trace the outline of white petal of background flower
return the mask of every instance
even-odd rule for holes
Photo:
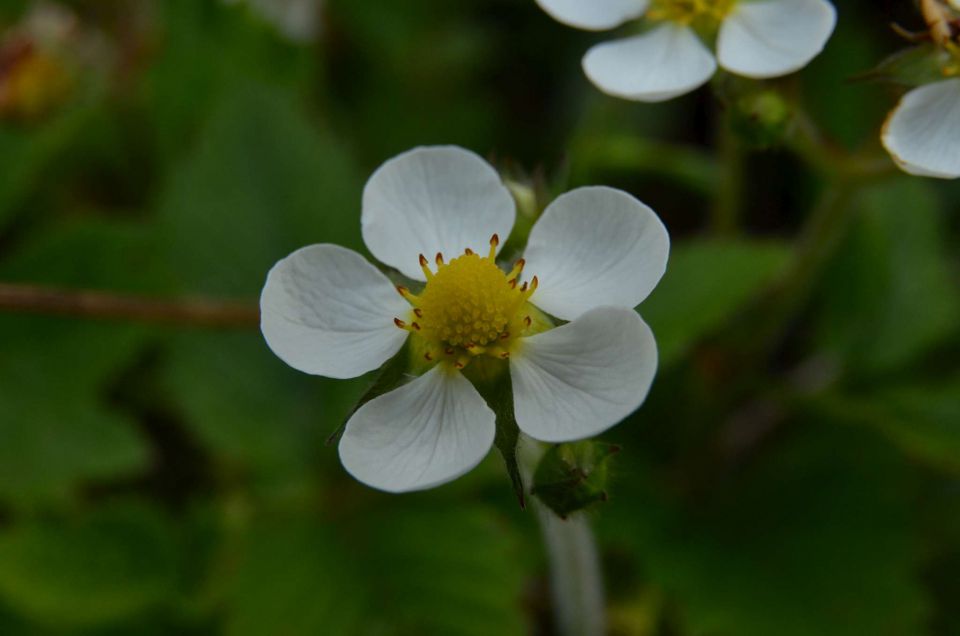
[[[558,21],[573,27],[589,30],[602,30],[616,27],[630,19],[640,17],[645,11],[649,3],[648,0],[536,0],[538,5],[552,17]]]
[[[751,78],[764,78],[785,75],[801,69],[821,52],[833,31],[836,23],[836,11],[832,4],[824,0],[743,0],[736,4],[732,12],[721,25],[717,43],[717,55],[721,66],[731,72]]]
[[[599,307],[567,324],[523,340],[516,354],[511,356],[510,364],[517,422],[520,429],[531,437],[548,442],[563,442],[591,437],[611,427],[631,413],[643,402],[653,381],[657,366],[657,349],[652,331],[634,310],[620,307]]]
[[[358,480],[377,489],[392,492],[402,492],[430,488],[455,479],[475,467],[486,455],[492,445],[495,433],[495,416],[471,383],[459,373],[445,370],[438,365],[412,382],[366,403],[349,419],[339,446],[339,454],[344,467]]]
[[[442,252],[448,260],[463,253],[467,247],[486,254],[492,234],[497,233],[503,243],[510,233],[515,219],[515,202],[495,170],[476,154],[456,146],[419,147],[385,162],[368,180],[363,195],[361,222],[363,237],[372,254],[382,262],[396,268],[410,278],[424,280],[417,256],[422,253],[432,261],[437,252]]]
[[[539,286],[531,300],[536,306],[562,319],[570,320],[595,307],[606,305],[616,305],[631,308],[640,303],[654,288],[665,271],[669,250],[669,237],[665,227],[653,210],[625,192],[606,186],[580,188],[560,196],[549,206],[533,228],[524,257],[528,261],[524,271],[538,276]]]
[[[269,273],[260,299],[261,329],[270,349],[286,363],[303,372],[335,378],[353,378],[378,367],[400,349],[407,334],[394,325],[393,318],[406,315],[410,309],[389,280],[363,257],[349,249],[330,244],[318,244],[297,250],[276,264]]]
[[[690,28],[667,24],[645,34],[599,44],[591,48],[584,57],[582,64],[587,77],[601,90],[611,95],[637,101],[656,102],[667,100],[693,90],[705,83],[716,71],[716,60]]]
[[[883,129],[882,139],[884,146],[901,167],[910,174],[943,178],[960,178],[960,77],[922,86],[907,93],[889,117]]]

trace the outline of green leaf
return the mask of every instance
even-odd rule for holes
[[[929,185],[919,180],[906,178],[871,188],[863,196],[862,208],[855,227],[825,277],[819,326],[820,339],[824,346],[844,356],[855,370],[872,374],[888,372],[916,360],[957,331],[960,320],[960,296],[949,265],[944,242],[945,222],[939,203]]]
[[[617,484],[633,502],[631,509],[611,505],[600,518],[609,545],[627,545],[636,557],[650,587],[666,595],[669,604],[679,609],[683,633],[694,635],[733,634],[740,636],[849,636],[853,634],[900,636],[922,634],[927,604],[918,575],[922,554],[918,540],[908,468],[896,452],[877,437],[852,427],[824,426],[807,420],[771,452],[731,474],[706,479],[696,495],[683,500],[671,495],[671,483],[661,483],[653,473],[622,475]]]
[[[0,535],[0,595],[10,606],[39,623],[60,626],[96,626],[127,618],[156,606],[170,597],[175,579],[175,546],[168,524],[156,511],[138,504],[106,506],[80,518],[29,522],[12,527]]]
[[[228,599],[229,613],[225,631],[230,636],[259,636],[267,633],[281,636],[344,635],[357,633],[356,627],[361,617],[361,610],[368,602],[364,589],[359,583],[355,568],[330,526],[313,519],[298,517],[281,517],[256,523],[248,534]]]
[[[861,75],[862,79],[882,80],[910,87],[914,87],[933,82],[940,81],[944,78],[943,71],[943,64],[949,61],[949,53],[940,49],[931,42],[901,50],[887,57],[872,69]]]
[[[257,297],[272,264],[293,251],[310,243],[327,242],[351,245],[359,244],[360,183],[348,156],[329,135],[318,130],[306,119],[295,95],[259,84],[248,83],[238,86],[220,101],[200,139],[197,151],[179,168],[161,199],[159,215],[163,232],[163,252],[174,269],[174,276],[183,292]]]
[[[132,421],[107,407],[106,388],[122,364],[129,364],[149,334],[141,327],[94,321],[10,314],[0,316],[0,329],[5,335],[4,352],[0,359],[0,497],[18,505],[61,502],[84,481],[130,475],[147,467],[149,450]],[[85,221],[52,228],[0,264],[0,277],[9,281],[49,284],[66,287],[83,286],[122,290],[149,288],[154,284],[149,228],[112,222]]]
[[[172,266],[177,288],[186,293],[256,298],[273,263],[299,247],[318,242],[358,244],[360,187],[350,160],[333,140],[308,122],[295,95],[258,84],[240,84],[220,101],[201,137],[197,152],[181,165],[163,196],[159,212],[163,233],[163,250]],[[165,372],[174,402],[187,415],[186,424],[221,457],[234,464],[283,478],[301,476],[322,448],[323,435],[337,426],[360,390],[356,384],[317,380],[287,367],[271,353],[259,334],[205,334],[185,333],[172,340],[170,357]]]
[[[517,565],[516,538],[485,509],[468,505],[425,507],[407,500],[402,507],[385,505],[326,520],[304,515],[277,515],[255,521],[242,545],[235,580],[226,600],[229,611],[227,633],[233,636],[280,634],[284,636],[373,633],[395,636],[434,634],[461,636],[526,633],[520,602],[524,571]]]
[[[789,252],[785,245],[769,242],[699,240],[680,244],[674,248],[671,254],[666,275],[648,299],[640,306],[639,311],[652,328],[657,340],[661,364],[665,366],[674,363],[687,353],[699,340],[725,324],[776,275],[788,258]]]
[[[417,506],[409,503],[366,519],[365,525],[371,532],[364,554],[366,571],[384,604],[376,610],[378,619],[394,634],[441,634],[456,636],[518,635],[528,633],[520,603],[525,575],[519,559],[517,540],[508,527],[482,508],[461,503],[455,506]]]

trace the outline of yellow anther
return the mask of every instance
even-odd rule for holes
[[[433,278],[433,273],[429,268],[429,263],[426,257],[422,253],[419,256],[419,263],[423,272],[425,276],[428,281]]]

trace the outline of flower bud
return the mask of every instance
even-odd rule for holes
[[[532,493],[545,505],[562,518],[566,518],[569,514],[584,509],[593,504],[607,500],[607,489],[609,477],[609,459],[620,450],[618,446],[589,441],[558,444],[550,448],[540,461],[535,472]]]

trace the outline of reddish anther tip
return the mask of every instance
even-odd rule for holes
[[[422,254],[420,254],[419,257],[419,262],[422,267],[427,267],[429,263],[426,257]]]
[[[455,349],[451,347],[449,347],[445,349],[445,353],[448,355],[452,355],[455,353]]]
[[[443,265],[444,263],[444,258],[441,252],[437,252],[436,256],[435,257],[435,261],[437,265]]]
[[[520,258],[515,264],[514,267],[522,270],[525,265],[526,262],[524,258]]]
[[[423,313],[422,309],[418,308],[414,308],[414,310],[413,310],[416,316],[422,318],[423,314]]]
[[[524,322],[525,326],[530,327],[532,323],[532,320],[530,316],[525,316],[524,318]]]
[[[494,233],[491,238],[490,240],[490,244],[494,246],[500,245],[499,244],[500,240],[498,234]]]
[[[474,253],[472,249],[468,248],[467,247],[464,251],[465,254],[468,255],[473,255]]]
[[[433,359],[433,357],[430,352],[426,352],[424,355],[424,358],[428,361],[432,361]]]
[[[397,327],[406,329],[406,323],[402,320],[398,318],[394,318],[394,322]]]
[[[420,331],[421,327],[420,326],[417,322],[412,322],[411,325],[415,330]]]

